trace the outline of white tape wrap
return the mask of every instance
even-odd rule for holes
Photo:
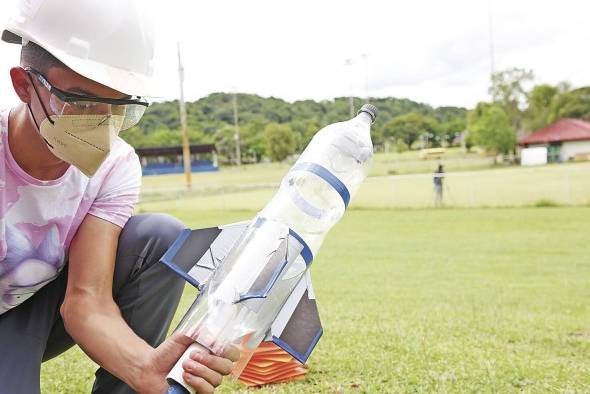
[[[197,392],[183,380],[182,375],[184,371],[182,365],[184,360],[188,359],[191,353],[195,351],[202,352],[208,354],[210,353],[208,349],[195,342],[191,345],[186,350],[167,376],[167,381],[173,380],[183,386],[190,394],[194,394]]]

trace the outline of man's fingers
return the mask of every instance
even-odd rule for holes
[[[193,352],[190,356],[191,359],[195,361],[224,376],[230,374],[233,367],[233,362],[229,359],[211,354],[206,354],[199,352]]]
[[[228,345],[226,346],[225,346],[221,356],[234,362],[238,361],[240,357],[240,350],[236,347],[232,345]]]
[[[184,346],[185,348],[194,343],[193,339],[179,332],[174,332],[168,339],[168,341],[171,341],[181,346]]]
[[[204,379],[186,372],[182,375],[185,382],[195,389],[197,393],[202,394],[214,394],[214,387],[210,384]]]
[[[183,362],[183,369],[187,372],[194,376],[204,378],[212,387],[218,387],[222,382],[223,376],[219,373],[200,363],[191,359],[188,359]]]

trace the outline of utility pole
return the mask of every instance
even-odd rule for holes
[[[240,136],[238,120],[237,101],[237,95],[235,90],[234,88],[233,97],[233,104],[234,120],[235,132],[234,136],[236,144],[236,163],[239,167],[241,164],[241,157],[240,140]]]
[[[354,117],[354,105],[353,101],[352,80],[352,70],[353,60],[354,59],[350,58],[345,60],[345,66],[350,66],[349,79],[349,84],[350,92],[349,96],[350,116],[351,118]]]
[[[494,41],[493,18],[492,0],[488,0],[488,13],[489,25],[490,47],[490,78],[492,78],[495,71],[495,64]]]
[[[184,93],[183,89],[184,77],[184,71],[181,60],[180,43],[177,42],[179,71],[180,91],[180,118],[183,136],[183,160],[187,191],[191,191],[192,186],[191,177],[191,170],[190,149],[188,135],[186,108],[184,100]]]
[[[465,154],[467,153],[466,141],[468,137],[468,132],[467,127],[461,134],[461,145],[462,153]]]

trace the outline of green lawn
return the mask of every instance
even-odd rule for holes
[[[528,208],[405,210],[351,210],[329,235],[312,268],[312,272],[325,334],[310,359],[311,371],[305,381],[251,391],[255,393],[428,392],[588,392],[590,388],[590,274],[590,207],[562,208]],[[76,349],[43,366],[42,385],[44,393],[89,393],[94,366]],[[177,216],[194,228],[250,218],[255,211],[213,211],[198,204],[168,204],[166,211]],[[189,291],[183,298],[182,311],[192,300],[195,292]],[[240,386],[228,384],[218,392],[231,392]]]
[[[448,172],[445,178],[444,199],[445,205],[453,207],[488,207],[529,206],[537,204],[580,205],[590,205],[590,162],[542,166],[531,168],[515,167],[470,171]],[[171,175],[145,178],[140,211],[160,211],[189,209],[200,210],[259,210],[274,194],[282,177],[288,171],[288,165],[263,165],[223,170],[217,173],[193,174],[193,190],[190,194],[184,191],[182,175]],[[420,208],[432,207],[435,200],[431,173],[390,176],[375,176],[367,178],[352,202],[352,207],[365,209]]]
[[[278,183],[293,162],[283,162],[281,163],[264,163],[244,165],[240,167],[230,166],[221,166],[220,171],[213,173],[199,173],[193,174],[193,184],[198,188],[234,187],[238,185],[273,183]],[[439,160],[423,160],[418,157],[418,151],[410,151],[402,153],[376,153],[370,171],[369,176],[381,176],[397,174],[431,173],[436,167]],[[473,152],[464,154],[458,149],[449,149],[445,157],[440,160],[449,171],[471,170],[491,168],[493,164],[493,158],[485,157]],[[183,173],[163,176],[151,176],[143,178],[144,190],[150,192],[165,189],[183,189],[185,180]]]

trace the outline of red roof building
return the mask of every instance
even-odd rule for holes
[[[521,154],[525,151],[545,147],[547,152],[547,161],[552,162],[562,162],[572,160],[590,160],[590,123],[582,120],[566,118],[538,130],[519,140],[519,144],[522,149]]]
[[[519,141],[519,145],[523,146],[534,145],[546,145],[568,141],[581,141],[590,140],[590,122],[574,119],[565,118],[560,120],[557,122],[537,130],[523,138]]]

